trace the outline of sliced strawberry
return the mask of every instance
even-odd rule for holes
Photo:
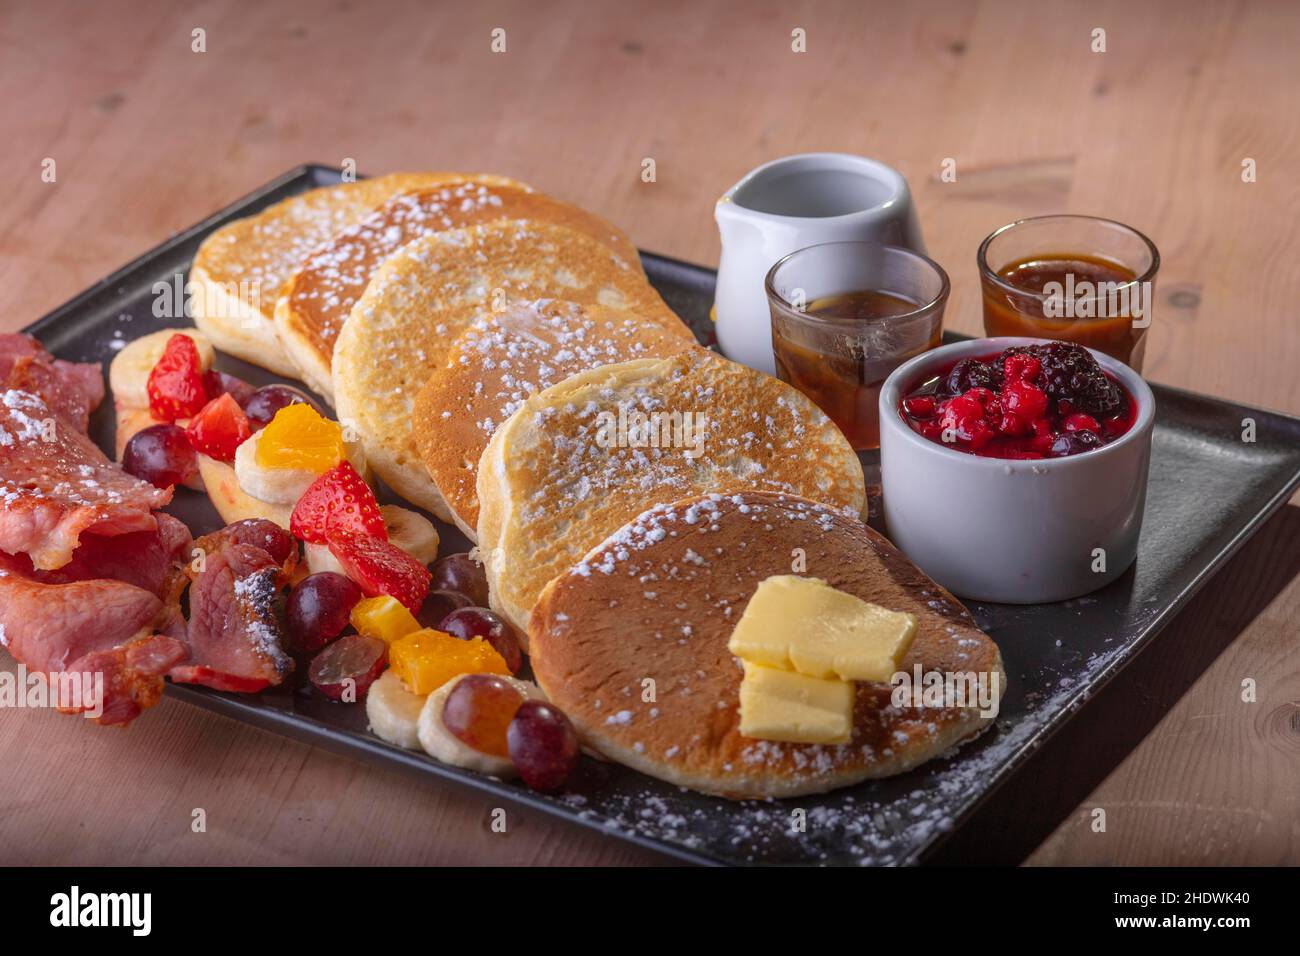
[[[388,537],[382,514],[372,491],[350,463],[345,460],[316,479],[303,494],[292,512],[290,526],[291,533],[304,542],[323,544],[335,531],[344,531],[374,537],[386,542]]]
[[[225,462],[233,462],[237,447],[251,436],[251,428],[247,417],[232,396],[228,392],[208,402],[186,427],[187,436],[196,450],[217,460]]]
[[[177,333],[169,338],[163,354],[150,373],[147,383],[147,392],[153,417],[164,423],[191,417],[200,411],[209,400],[197,348],[190,337]]]
[[[410,555],[383,539],[346,531],[330,533],[328,540],[329,549],[343,568],[347,576],[357,583],[367,597],[392,596],[414,614],[421,608],[427,595],[432,575],[426,567]]]

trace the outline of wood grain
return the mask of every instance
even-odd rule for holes
[[[1059,211],[1098,213],[1134,224],[1156,240],[1164,257],[1145,373],[1154,380],[1300,413],[1300,326],[1293,317],[1300,294],[1300,122],[1294,66],[1300,9],[1283,3],[767,3],[553,4],[45,2],[0,5],[0,161],[8,177],[8,201],[0,206],[0,329],[19,329],[137,254],[295,164],[354,159],[363,172],[424,168],[488,170],[515,176],[610,217],[642,247],[698,262],[717,263],[712,201],[752,165],[788,153],[827,148],[875,156],[900,168],[913,184],[930,252],[953,277],[949,328],[980,331],[974,250],[988,230],[1018,216]],[[167,701],[127,732],[98,731],[50,713],[8,711],[0,722],[0,756],[11,783],[0,791],[0,863],[649,863],[650,855],[554,822],[512,817],[507,835],[489,833],[482,799],[414,782]],[[1300,668],[1296,663],[1295,535],[1240,555],[1216,587],[1173,625],[1190,640],[1207,631],[1236,638],[1144,740],[1030,859],[1031,863],[1299,862]],[[1242,677],[1258,681],[1258,703],[1240,703]],[[1108,808],[1108,833],[1092,833],[1090,811]],[[507,53],[490,53],[489,32],[506,28]],[[790,52],[793,28],[807,30],[808,53]],[[191,833],[192,810],[207,809],[208,833]],[[1107,52],[1090,52],[1093,28],[1107,30]],[[191,52],[193,29],[206,30],[207,53]],[[657,182],[640,181],[641,161],[655,159]],[[1242,182],[1243,159],[1256,160],[1258,181]],[[43,159],[55,159],[57,182],[41,181]],[[1249,595],[1265,581],[1274,588],[1261,607]],[[938,177],[945,158],[956,160],[956,182]]]

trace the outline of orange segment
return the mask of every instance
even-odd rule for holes
[[[263,468],[296,468],[322,474],[339,464],[346,454],[341,426],[336,422],[324,418],[309,405],[295,402],[280,409],[262,431],[256,449],[256,463]]]
[[[460,674],[479,673],[492,673],[510,676],[508,667],[499,653],[481,638],[464,641],[442,632],[424,628],[399,639],[390,646],[389,659],[392,668],[408,690],[417,695],[428,695]]]
[[[392,596],[382,595],[372,598],[363,599],[355,605],[350,616],[351,623],[361,635],[378,638],[391,645],[398,640],[420,629],[420,624],[407,608]]]

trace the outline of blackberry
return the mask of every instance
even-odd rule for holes
[[[1057,436],[1050,447],[1049,454],[1053,457],[1065,457],[1101,447],[1104,443],[1097,434],[1089,430],[1062,433]]]
[[[999,358],[999,362],[1008,355],[1017,352],[1032,354],[1041,361],[1042,370],[1036,382],[1052,399],[1069,401],[1074,411],[1085,412],[1100,420],[1126,414],[1128,410],[1126,394],[1105,373],[1090,353],[1084,347],[1071,343],[1056,342],[1047,344],[1007,349]]]
[[[1001,389],[1003,378],[1001,356],[994,362],[990,363],[972,359],[964,359],[954,366],[947,377],[946,388],[948,394],[955,395],[963,394],[970,389],[979,387],[997,391]]]

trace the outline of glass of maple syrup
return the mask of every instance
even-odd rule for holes
[[[840,428],[856,450],[879,448],[878,398],[881,385],[892,371],[907,360],[940,344],[943,314],[951,287],[943,268],[925,256],[905,248],[867,241],[827,243],[800,249],[775,262],[764,281],[770,309],[773,350],[778,377],[810,397]]]
[[[1073,342],[1113,356],[1140,373],[1153,301],[1154,283],[1160,262],[1158,250],[1147,236],[1119,222],[1090,216],[1058,215],[1017,220],[996,230],[983,241],[977,254],[982,288],[984,327],[988,336],[1029,336]]]

